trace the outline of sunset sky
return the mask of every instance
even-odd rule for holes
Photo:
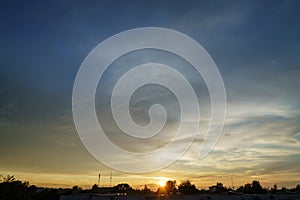
[[[146,183],[153,189],[157,188],[161,180],[190,180],[199,188],[206,188],[220,181],[226,186],[231,186],[232,177],[235,187],[258,179],[264,187],[272,187],[276,182],[279,186],[293,187],[300,182],[300,39],[300,1],[294,0],[279,1],[275,0],[263,1],[241,0],[217,1],[192,0],[170,1],[73,1],[1,1],[0,12],[0,59],[0,175],[12,174],[17,178],[40,186],[69,187],[75,185],[89,188],[98,181],[98,174],[101,173],[101,186],[108,186],[111,170],[113,175],[112,184],[126,182],[135,188],[143,187]],[[191,37],[202,45],[214,60],[223,78],[227,96],[227,111],[225,125],[221,137],[212,152],[205,159],[198,159],[198,151],[202,141],[200,135],[194,142],[190,149],[177,161],[170,166],[158,171],[142,174],[125,173],[110,169],[96,160],[85,148],[79,138],[74,124],[72,112],[72,92],[76,74],[82,62],[92,49],[105,39],[120,32],[138,27],[163,27],[179,31]],[[172,95],[164,90],[153,87],[137,93],[132,103],[138,108],[135,112],[138,123],[146,124],[148,119],[144,109],[157,95],[162,102],[172,106]],[[203,116],[200,131],[205,132],[210,109],[209,96],[203,80],[187,70],[186,75],[194,84]],[[115,130],[106,115],[107,105],[102,102],[107,88],[99,87],[96,97],[96,107],[113,139]],[[165,54],[143,51],[140,55],[149,54],[158,55],[161,61],[177,64],[184,69],[190,66],[182,61]],[[108,85],[122,72],[114,69],[122,65],[122,60],[114,64],[104,77],[104,82]],[[123,61],[132,64],[140,54],[130,56]],[[179,113],[173,112],[174,117]]]

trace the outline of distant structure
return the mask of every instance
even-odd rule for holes
[[[110,177],[110,186],[111,188],[112,178],[112,172],[111,170]]]
[[[98,187],[100,187],[100,182],[101,174],[99,172],[98,179]]]

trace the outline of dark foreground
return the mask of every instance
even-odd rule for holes
[[[163,196],[154,196],[140,195],[116,196],[118,195],[110,196],[108,195],[104,196],[87,194],[84,194],[80,195],[62,195],[60,196],[60,200],[300,200],[300,194],[251,194],[229,195],[231,194],[223,195],[215,194],[211,195],[205,194],[194,195],[190,195],[170,196],[171,197]]]

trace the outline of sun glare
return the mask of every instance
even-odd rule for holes
[[[158,183],[160,187],[164,187],[166,183],[166,179],[162,178],[160,180],[159,178],[159,183]]]

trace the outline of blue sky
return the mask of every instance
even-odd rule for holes
[[[180,160],[164,170],[140,176],[115,172],[117,181],[142,184],[146,176],[149,184],[157,184],[157,177],[167,177],[179,180],[190,179],[201,188],[220,180],[229,185],[231,176],[241,183],[257,179],[270,186],[276,182],[280,185],[293,186],[299,182],[300,146],[299,136],[300,132],[300,65],[300,48],[299,44],[300,26],[299,1],[231,1],[46,1],[42,2],[26,1],[6,1],[1,3],[0,14],[1,71],[0,76],[0,174],[13,174],[37,184],[52,185],[64,183],[68,185],[76,184],[74,180],[82,185],[91,185],[97,181],[98,171],[109,174],[110,169],[100,164],[87,153],[77,136],[72,117],[72,89],[76,74],[83,60],[92,49],[103,40],[122,31],[134,28],[151,26],[170,28],[186,34],[198,41],[209,53],[217,65],[222,75],[226,89],[228,102],[227,117],[222,137],[213,152],[204,161],[193,160],[194,147]],[[108,73],[108,81],[113,76]]]

